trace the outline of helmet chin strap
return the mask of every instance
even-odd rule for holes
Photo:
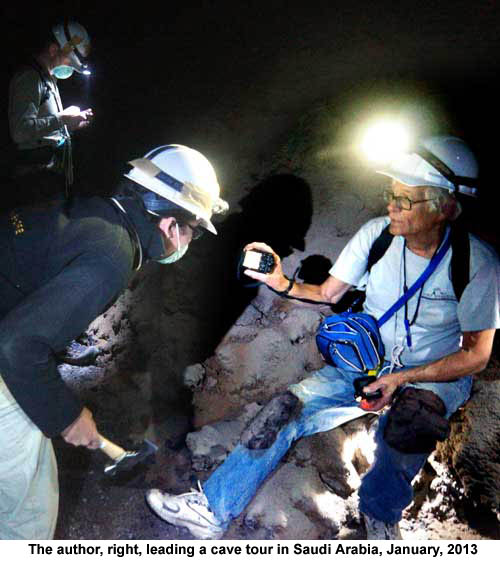
[[[187,251],[189,244],[187,244],[182,248],[180,242],[180,237],[179,228],[177,220],[175,224],[176,230],[177,244],[176,248],[173,253],[170,254],[164,258],[155,260],[162,264],[171,264],[181,259]]]

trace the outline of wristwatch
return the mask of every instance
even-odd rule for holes
[[[285,280],[286,278],[289,282],[289,283],[286,289],[282,291],[278,291],[276,292],[282,296],[287,296],[291,290],[295,282],[295,279],[292,277],[291,279],[285,276]]]

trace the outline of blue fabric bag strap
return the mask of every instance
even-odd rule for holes
[[[420,288],[435,270],[447,252],[450,247],[451,242],[450,229],[448,228],[443,242],[440,249],[434,256],[422,274],[417,280],[383,315],[377,322],[379,328],[389,320],[391,316],[405,304]]]

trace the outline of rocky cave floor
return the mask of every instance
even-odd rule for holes
[[[85,451],[73,451],[59,442],[56,447],[60,470],[61,500],[59,521],[55,538],[75,540],[193,540],[191,534],[185,529],[172,526],[162,521],[149,510],[144,499],[145,490],[155,487],[181,493],[196,485],[196,476],[191,474],[189,455],[186,448],[166,445],[158,453],[154,463],[141,473],[128,478],[110,480],[103,476],[103,455],[98,452],[89,454]],[[495,521],[474,510],[472,506],[448,492],[455,487],[452,478],[444,471],[437,475],[439,492],[433,500],[425,498],[417,517],[409,507],[401,524],[402,536],[407,539],[466,540],[499,539],[500,535],[495,527]],[[224,539],[253,539],[276,538],[272,536],[266,536],[245,525],[242,515],[232,526]],[[352,528],[345,530],[343,538],[351,540],[366,539],[360,521],[353,521]],[[337,540],[337,536],[325,536],[323,540]]]
[[[189,452],[184,443],[184,435],[189,423],[189,414],[185,411],[171,411],[171,415],[162,425],[165,429],[154,459],[132,471],[112,478],[104,476],[103,469],[107,460],[102,452],[70,447],[60,439],[54,440],[58,460],[61,495],[60,514],[55,538],[75,540],[188,540],[193,538],[187,530],[166,524],[152,513],[147,506],[143,496],[148,488],[157,487],[175,493],[182,493],[195,486],[198,478],[203,480],[208,475],[193,473]],[[403,537],[409,539],[479,540],[500,538],[499,524],[496,518],[475,507],[461,492],[460,486],[445,466],[431,458],[415,485],[417,500],[406,510],[401,526]],[[84,400],[94,412],[101,432],[126,448],[132,444],[128,439],[127,416],[120,412],[111,395],[117,387],[108,381],[93,383],[100,380],[104,369],[97,367],[71,367],[66,365],[61,369],[65,379],[70,380]],[[254,529],[245,523],[244,515],[234,522],[226,535],[225,539],[255,539],[278,538],[271,530]],[[343,530],[342,539],[364,540],[364,531],[358,520],[353,520],[348,529]],[[335,540],[340,536],[324,536],[324,540]]]

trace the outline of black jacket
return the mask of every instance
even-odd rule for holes
[[[63,202],[22,208],[0,217],[0,374],[17,402],[32,421],[48,436],[58,435],[78,417],[83,407],[58,374],[55,355],[60,352],[118,297],[130,280],[138,253],[132,226],[139,235],[145,260],[158,257],[164,253],[161,234],[155,223],[149,219],[135,200],[120,200],[127,212],[128,221],[109,198],[94,197],[86,199],[75,199],[69,207]]]

